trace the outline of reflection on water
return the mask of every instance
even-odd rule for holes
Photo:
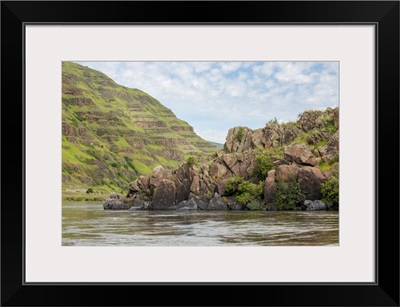
[[[122,246],[226,246],[232,245],[239,246],[264,246],[339,245],[339,233],[338,229],[339,213],[332,211],[317,211],[313,212],[297,211],[197,211],[121,211],[103,210],[101,202],[70,202],[64,201],[62,211],[62,245],[99,246],[111,245]]]

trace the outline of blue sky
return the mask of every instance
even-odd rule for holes
[[[339,62],[333,62],[78,62],[78,63],[103,72],[119,84],[132,88],[136,88],[148,93],[174,112],[177,117],[186,121],[194,128],[195,132],[206,140],[224,143],[228,130],[236,126],[245,126],[255,130],[265,126],[266,122],[276,117],[280,122],[295,121],[299,113],[308,110],[323,110],[329,107],[336,107],[339,103],[339,85]]]

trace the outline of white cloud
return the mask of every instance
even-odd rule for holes
[[[86,62],[82,64],[103,72],[118,83],[128,87],[141,89],[149,94],[171,109],[179,117],[188,122],[204,138],[220,142],[224,142],[227,131],[232,127],[240,125],[247,126],[252,129],[263,127],[267,121],[275,117],[279,119],[296,120],[299,113],[309,109],[321,109],[338,105],[338,62],[333,62]]]

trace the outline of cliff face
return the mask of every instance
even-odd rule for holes
[[[174,113],[148,94],[137,89],[132,89],[119,85],[102,73],[70,62],[64,62],[62,68],[62,167],[63,191],[70,189],[85,189],[96,186],[107,191],[119,191],[140,174],[150,174],[155,166],[161,164],[167,169],[173,170],[190,156],[201,154],[209,154],[215,152],[217,148],[194,133],[193,128],[187,123],[177,118]]]
[[[264,127],[254,131],[246,127],[237,127],[230,129],[224,146],[226,151],[220,151],[211,159],[200,159],[182,165],[170,173],[162,167],[156,167],[151,176],[142,176],[129,184],[130,191],[127,197],[120,200],[127,208],[140,209],[204,209],[217,208],[221,210],[232,209],[281,209],[312,208],[327,209],[329,204],[311,202],[321,199],[323,185],[332,178],[337,178],[339,166],[339,108],[324,111],[307,111],[302,114],[297,122],[280,124],[276,122],[270,122]],[[105,202],[105,209],[112,209],[109,200]],[[338,206],[337,199],[333,206]]]

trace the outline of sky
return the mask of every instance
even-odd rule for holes
[[[276,118],[279,122],[296,121],[299,114],[307,110],[324,110],[328,107],[335,107],[339,105],[339,62],[334,62],[76,62],[80,64],[102,72],[119,84],[144,91],[172,110],[177,117],[189,123],[197,134],[207,140],[224,144],[229,129],[238,126],[244,126],[254,130],[265,126],[267,122]]]

